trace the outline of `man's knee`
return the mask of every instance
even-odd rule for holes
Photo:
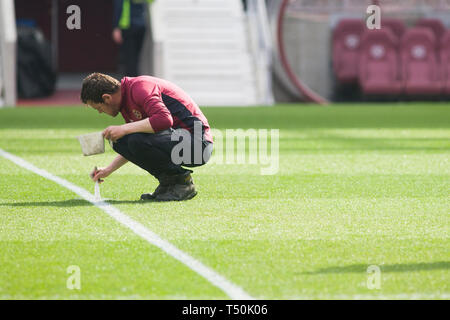
[[[213,151],[213,143],[208,143],[203,150],[203,159],[205,165],[210,159],[212,155]]]
[[[201,150],[195,150],[195,147],[192,147],[192,156],[189,162],[184,162],[180,165],[187,167],[196,167],[204,165],[209,161],[212,155],[213,151],[213,143],[207,143],[205,144],[204,144]],[[200,151],[202,152],[196,156],[195,155],[194,153]]]

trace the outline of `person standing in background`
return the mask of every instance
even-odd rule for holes
[[[142,50],[146,28],[146,14],[147,4],[153,0],[114,0],[114,7],[113,28],[112,37],[115,43],[121,46],[120,51],[120,63],[123,69],[121,71],[126,76],[135,77],[139,75],[139,66],[140,54]]]

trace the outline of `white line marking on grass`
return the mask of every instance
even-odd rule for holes
[[[72,191],[97,207],[101,209],[114,219],[130,229],[135,233],[179,261],[184,264],[227,294],[231,299],[244,300],[252,300],[254,299],[241,288],[232,283],[225,278],[186,253],[177,248],[167,241],[161,238],[156,234],[138,222],[126,215],[110,204],[104,201],[96,202],[94,196],[86,190],[73,184],[66,180],[52,174],[42,169],[38,168],[21,158],[0,149],[0,156],[1,156],[13,162],[19,166],[33,172],[66,188]]]

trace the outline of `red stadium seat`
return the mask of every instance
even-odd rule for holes
[[[406,27],[404,23],[401,19],[389,18],[384,18],[384,16],[381,20],[381,27],[382,29],[386,27],[390,29],[398,39],[401,39],[406,30]]]
[[[427,28],[416,27],[407,30],[402,39],[401,44],[402,76],[405,88],[405,93],[410,94],[439,94],[441,89],[441,84],[439,74],[439,67],[437,59],[436,44],[436,38],[432,31]]]
[[[364,94],[388,94],[392,95],[401,93],[402,89],[402,84],[399,78],[400,73],[399,62],[398,39],[390,29],[386,28],[378,30],[368,30],[363,34],[361,48],[359,64],[359,79],[360,85]]]
[[[343,19],[337,25],[333,33],[332,50],[333,68],[338,81],[342,83],[353,83],[357,81],[358,77],[358,64],[354,62],[359,60],[359,53],[361,37],[364,30],[364,23],[362,19]]]
[[[442,22],[438,19],[424,18],[425,19],[420,19],[416,24],[417,27],[426,27],[432,29],[433,32],[436,38],[436,41],[438,41],[438,46],[441,39],[445,33],[446,29]]]
[[[444,35],[441,40],[440,55],[440,59],[442,74],[443,85],[443,89],[445,94],[450,95],[450,30],[444,34]]]

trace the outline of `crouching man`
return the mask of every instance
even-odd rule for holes
[[[104,137],[112,141],[113,148],[119,155],[105,168],[95,169],[91,174],[92,180],[101,182],[113,172],[129,161],[140,167],[158,179],[159,184],[154,192],[140,195],[142,200],[165,201],[189,200],[197,194],[191,175],[193,171],[183,168],[200,166],[206,163],[211,156],[213,148],[213,142],[208,121],[194,101],[181,89],[168,81],[150,76],[126,77],[119,81],[107,75],[99,73],[93,73],[83,80],[81,95],[82,102],[102,113],[115,117],[121,113],[126,123],[119,126],[109,126],[103,132]]]

